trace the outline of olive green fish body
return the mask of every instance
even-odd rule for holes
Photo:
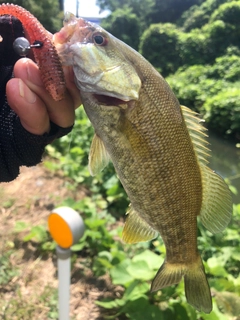
[[[132,206],[149,225],[160,233],[166,245],[167,253],[167,260],[173,261],[191,261],[196,258],[196,217],[200,212],[202,197],[202,188],[200,171],[189,135],[177,100],[171,92],[166,96],[165,91],[161,92],[161,87],[157,82],[166,82],[157,75],[155,92],[158,92],[151,104],[148,93],[152,84],[145,83],[140,92],[139,99],[134,107],[118,108],[116,113],[116,107],[107,107],[99,108],[99,102],[94,100],[93,96],[87,100],[85,110],[94,126],[97,135],[103,141],[121,181],[130,199]],[[100,123],[93,121],[95,119],[105,119]],[[86,94],[82,93],[83,102]],[[169,87],[164,83],[165,89]]]
[[[123,232],[123,240],[128,243],[151,240],[160,233],[166,247],[166,259],[153,280],[151,290],[155,291],[180,282],[184,278],[186,299],[197,309],[209,313],[212,308],[211,295],[201,259],[197,249],[197,216],[199,215],[204,226],[212,232],[221,232],[227,225],[231,218],[232,205],[230,192],[223,180],[207,167],[207,158],[209,151],[204,130],[197,115],[186,107],[181,106],[165,80],[140,54],[102,29],[82,19],[77,19],[69,13],[65,19],[65,27],[54,36],[54,41],[63,64],[73,66],[76,83],[79,88],[85,110],[95,130],[89,157],[90,172],[94,175],[105,167],[110,158],[131,202]]]

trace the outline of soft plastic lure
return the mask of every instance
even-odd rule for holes
[[[51,35],[42,25],[30,12],[23,8],[17,5],[7,3],[0,5],[0,15],[11,15],[19,19],[23,26],[26,36],[31,44],[40,43],[41,46],[33,48],[32,49],[35,61],[38,65],[43,83],[47,90],[50,94],[54,100],[58,101],[62,99],[65,91],[65,83],[64,76],[60,60],[56,50],[53,44],[51,39]]]

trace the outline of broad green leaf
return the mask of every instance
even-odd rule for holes
[[[131,301],[125,306],[124,310],[128,318],[132,320],[164,320],[162,311],[156,306],[155,305],[151,305],[147,299],[143,297],[140,298],[133,301]]]
[[[194,318],[190,318],[188,314],[187,310],[184,305],[183,305],[178,302],[174,302],[172,305],[174,309],[174,311],[176,315],[176,320],[183,320],[181,319],[188,320],[194,320]]]
[[[134,278],[129,274],[127,270],[126,270],[130,263],[130,259],[126,259],[117,265],[113,267],[110,271],[110,273],[112,280],[113,284],[116,284],[125,285],[134,280]]]
[[[132,261],[130,265],[127,268],[128,273],[135,279],[143,280],[148,281],[146,280],[151,280],[154,276],[155,275],[155,271],[151,270],[146,262],[142,260],[138,261]]]
[[[111,178],[108,179],[104,184],[104,188],[106,188],[106,190],[110,189],[118,184],[118,177],[117,179],[116,175],[112,175]]]
[[[209,284],[210,282],[211,287],[213,287],[218,291],[226,291],[226,290],[230,291],[234,290],[234,282],[229,279],[221,278],[212,278],[214,279],[210,279]]]
[[[184,300],[185,301],[181,302],[181,304],[185,309],[187,313],[187,317],[186,319],[194,320],[197,320],[197,311],[194,309],[196,308],[194,308]],[[184,317],[182,320],[186,320],[185,319]]]
[[[119,307],[124,305],[125,303],[125,301],[121,299],[114,299],[116,300],[102,301],[95,301],[96,304],[102,307],[107,309],[111,309]]]
[[[112,268],[112,265],[107,259],[103,258],[97,258],[97,260],[100,264],[106,268],[106,270],[108,270]]]
[[[149,292],[149,285],[146,283],[139,283],[139,282],[135,280],[130,285],[126,290],[123,296],[123,299],[126,300],[135,300],[140,297],[146,297],[145,294],[147,292]]]
[[[85,222],[86,226],[87,226],[91,229],[97,228],[101,226],[106,224],[106,222],[103,218],[102,220],[98,219],[99,220],[95,219],[86,219]]]
[[[116,250],[115,247],[112,251],[111,249],[112,260],[112,264],[115,265],[119,263],[125,259],[126,259],[127,256],[125,252],[120,250]]]
[[[132,261],[134,262],[139,261],[145,261],[148,265],[151,270],[158,270],[162,264],[164,260],[163,257],[156,254],[149,250],[146,250],[141,253],[133,257]]]
[[[75,252],[80,251],[84,248],[85,244],[85,242],[81,242],[76,244],[75,244],[71,247],[71,251]]]
[[[213,301],[213,310],[210,314],[200,313],[201,315],[201,319],[206,320],[229,320],[229,318],[222,314],[219,310],[215,301]]]
[[[208,259],[207,262],[208,267],[211,274],[217,276],[227,276],[227,273],[224,267],[223,266],[223,260],[221,258],[217,257],[212,257]]]

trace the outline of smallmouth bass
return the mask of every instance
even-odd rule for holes
[[[197,249],[197,216],[200,216],[203,225],[210,231],[214,233],[223,231],[231,219],[232,207],[231,194],[223,179],[207,167],[209,152],[205,130],[196,114],[186,107],[181,106],[169,86],[160,74],[136,51],[98,26],[68,13],[65,17],[64,27],[54,35],[54,42],[63,65],[69,65],[73,67],[76,83],[79,88],[84,108],[95,130],[89,157],[89,168],[92,175],[103,169],[110,159],[131,202],[123,232],[123,239],[127,244],[154,239],[159,232],[166,246],[166,258],[152,282],[151,290],[156,291],[165,287],[179,283],[183,277],[187,301],[199,311],[210,313],[212,309],[211,295],[201,258]]]

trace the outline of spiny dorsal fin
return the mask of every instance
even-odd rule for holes
[[[157,237],[158,233],[158,232],[153,229],[152,228],[147,222],[140,217],[140,215],[130,206],[130,208],[126,215],[128,215],[125,223],[122,235],[122,240],[126,243],[134,243],[146,241],[149,241]]]
[[[109,162],[110,158],[101,139],[95,134],[93,138],[89,154],[89,161],[88,165],[90,173],[93,176],[102,171]]]
[[[198,114],[195,112],[184,106],[181,106],[181,107],[186,124],[196,153],[198,159],[200,163],[207,164],[208,164],[208,160],[207,160],[210,156],[210,150],[208,147],[209,144],[206,139],[208,137],[206,133],[203,131],[207,131],[207,129],[200,123],[204,121],[200,119],[199,120]]]
[[[213,171],[209,168],[201,164],[200,166],[201,170],[203,191],[201,213],[200,211],[200,216],[202,224],[212,233],[217,233],[222,232],[226,228],[229,223],[231,219],[232,213],[232,199],[231,192],[223,179]]]

